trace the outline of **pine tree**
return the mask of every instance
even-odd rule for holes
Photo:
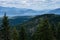
[[[53,35],[52,31],[51,26],[46,16],[46,19],[40,19],[40,24],[38,26],[37,30],[33,36],[33,40],[52,40],[53,38],[52,39]]]
[[[10,30],[8,18],[6,15],[6,14],[5,12],[2,22],[2,31],[3,39],[6,40],[10,40]]]
[[[57,40],[60,40],[60,23],[59,21],[58,26],[57,36]]]
[[[0,40],[2,40],[2,30],[0,30]]]
[[[12,39],[14,40],[18,40],[19,36],[18,37],[18,32],[14,26],[13,33],[12,31],[13,35],[12,33]]]
[[[24,27],[25,26],[22,26],[19,32],[19,40],[27,40],[26,38],[27,34],[26,36],[26,31]]]

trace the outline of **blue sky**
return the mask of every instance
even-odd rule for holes
[[[25,8],[37,10],[42,10],[49,9],[53,9],[60,8],[60,0],[0,0],[0,6],[7,7],[12,7],[21,8]]]

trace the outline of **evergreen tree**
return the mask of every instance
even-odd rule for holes
[[[3,39],[6,40],[10,40],[10,30],[8,18],[6,15],[6,14],[5,12],[2,22],[2,31]]]
[[[13,35],[12,33],[12,39],[14,40],[18,40],[18,36],[19,38],[18,33],[18,32],[14,26],[13,33],[12,31]]]
[[[4,39],[2,37],[2,30],[0,30],[0,40]]]
[[[27,37],[26,33],[26,31],[24,27],[25,26],[22,26],[19,32],[19,40],[27,40],[26,35]]]
[[[33,40],[52,40],[53,38],[52,39],[53,35],[51,27],[51,25],[50,25],[48,20],[46,16],[46,19],[40,19],[40,24],[38,26],[37,30],[33,36]]]
[[[59,21],[58,26],[57,36],[57,40],[60,40],[60,23]]]

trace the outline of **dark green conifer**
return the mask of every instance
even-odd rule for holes
[[[19,32],[19,39],[22,40],[27,40],[26,37],[27,39],[26,31],[24,26],[22,26]]]
[[[12,39],[14,40],[18,40],[19,37],[18,32],[14,26],[13,33],[12,31],[13,35],[12,33]]]
[[[39,24],[35,33],[33,36],[33,40],[53,40],[53,34],[52,30],[51,25],[48,20],[46,16],[46,19],[40,19],[40,24]]]
[[[6,40],[10,40],[10,30],[8,17],[7,17],[5,12],[2,22],[2,31],[3,39]]]

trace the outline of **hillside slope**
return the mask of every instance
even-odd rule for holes
[[[55,24],[57,27],[57,25],[60,21],[60,15],[50,14],[43,14],[45,15],[40,15],[33,18],[26,22],[25,22],[22,24],[17,25],[17,29],[20,29],[18,28],[23,26],[27,28],[28,33],[32,34],[33,33],[35,32],[37,27],[40,23],[41,18],[42,19],[45,20],[47,16],[48,21],[52,24]]]

